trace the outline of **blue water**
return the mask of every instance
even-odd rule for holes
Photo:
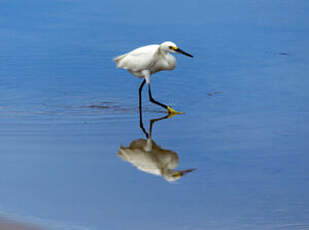
[[[224,229],[309,229],[309,142],[309,90],[308,44],[309,34],[309,2],[304,0],[294,1],[197,0],[187,1],[94,1],[74,0],[40,1],[36,0],[18,1],[0,1],[0,202],[0,211],[17,218],[30,220],[55,229],[67,230],[136,229],[173,229],[177,230]],[[121,146],[126,147],[132,142],[145,137],[139,126],[138,101],[138,86],[142,82],[123,70],[116,69],[112,58],[139,46],[172,40],[182,49],[194,55],[193,59],[177,54],[178,67],[173,71],[161,72],[153,76],[151,82],[154,98],[186,114],[155,122],[152,131],[152,140],[164,150],[175,152],[179,158],[177,169],[197,169],[172,183],[159,176],[139,170],[117,154]],[[166,115],[159,107],[149,103],[145,89],[143,123],[148,132],[150,120]]]

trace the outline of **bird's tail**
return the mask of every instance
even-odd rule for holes
[[[119,56],[118,56],[113,59],[116,63],[118,68],[122,67],[121,66],[120,61],[121,63],[121,60],[128,54],[124,54]]]

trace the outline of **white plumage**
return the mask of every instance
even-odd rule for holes
[[[184,175],[188,173],[193,171],[195,169],[179,170],[174,169],[178,166],[179,160],[178,154],[176,152],[166,149],[164,149],[159,146],[150,138],[146,140],[144,139],[138,139],[131,142],[130,146],[126,147],[121,146],[119,149],[118,154],[122,159],[130,163],[135,166],[140,170],[150,174],[162,176],[165,179],[170,182],[174,181],[180,178]]]
[[[179,113],[168,106],[164,104],[158,102],[153,99],[151,95],[150,88],[150,76],[155,73],[164,70],[173,70],[176,66],[176,61],[175,57],[170,54],[176,52],[181,53],[190,57],[194,57],[192,55],[185,52],[177,47],[175,43],[167,41],[160,44],[160,45],[156,44],[144,46],[133,50],[127,53],[114,58],[118,68],[122,68],[128,70],[132,74],[137,77],[146,79],[145,80],[140,87],[140,93],[145,82],[148,84],[150,101],[163,107],[167,109],[169,113]],[[141,100],[141,92],[139,95]],[[140,100],[140,108],[141,110],[141,102]]]
[[[176,47],[175,43],[166,42],[160,45],[149,45],[138,48],[126,54],[117,57],[113,60],[117,63],[117,68],[122,68],[127,70],[137,77],[144,77],[143,70],[149,70],[151,75],[152,74],[162,70],[173,70],[176,66],[176,59],[166,51],[166,47],[171,46]]]

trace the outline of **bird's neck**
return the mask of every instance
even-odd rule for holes
[[[160,52],[157,52],[163,56],[166,56],[169,52],[163,49],[162,48],[160,45],[158,51]]]

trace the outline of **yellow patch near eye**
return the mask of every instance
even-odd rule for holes
[[[179,47],[173,46],[171,48],[176,51],[178,48]]]

